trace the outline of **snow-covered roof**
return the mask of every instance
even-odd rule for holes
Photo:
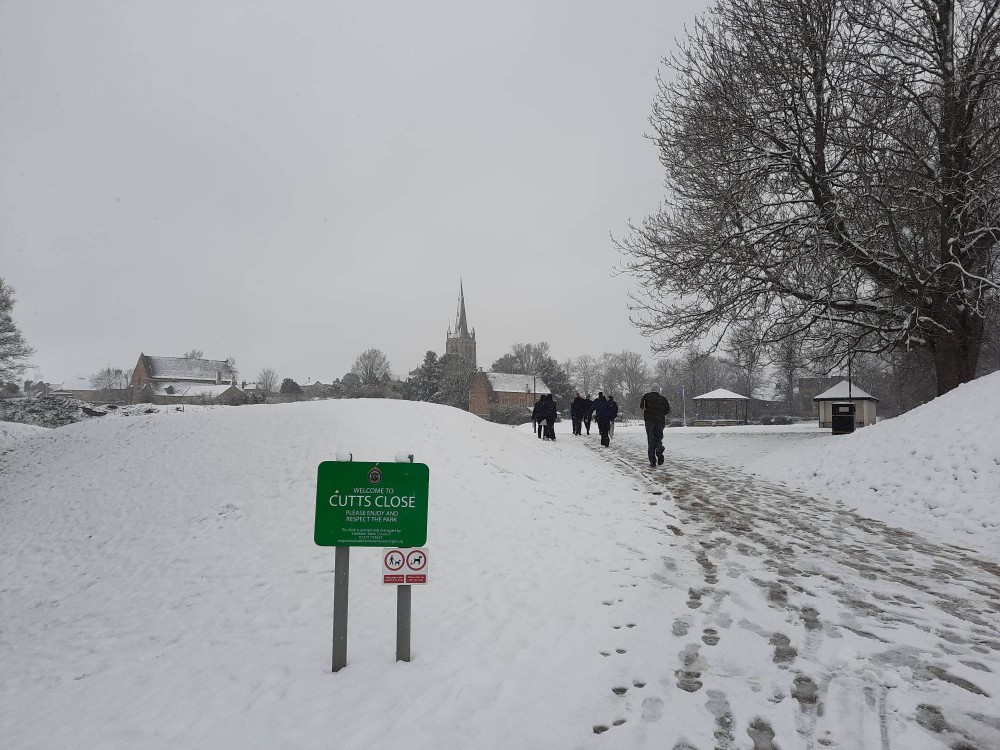
[[[849,400],[849,384],[847,380],[842,380],[841,382],[824,392],[814,397],[813,401],[840,400]],[[856,385],[852,384],[850,388],[850,400],[869,400],[878,401],[879,399],[871,395]]]
[[[748,397],[741,395],[725,389],[720,388],[704,394],[694,397],[694,400],[749,400]]]
[[[166,382],[157,382],[149,384],[153,394],[160,396],[177,397],[187,397],[206,396],[215,397],[234,387],[240,392],[240,387],[229,383],[220,384],[194,383],[183,381],[168,381]]]
[[[163,357],[143,355],[143,359],[148,377],[159,379],[208,381],[215,382],[220,371],[225,381],[230,380],[229,367],[225,361],[217,360],[197,359],[173,357]]]
[[[534,393],[540,395],[549,394],[550,390],[541,378],[530,375],[487,372],[485,374],[493,391],[507,393]]]
[[[227,383],[219,385],[193,384],[189,385],[186,396],[201,396],[216,397],[226,392],[231,388],[235,388],[237,392],[242,392],[239,386],[232,384]]]

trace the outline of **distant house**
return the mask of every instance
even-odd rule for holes
[[[818,406],[814,400],[816,396],[834,386],[840,381],[841,377],[807,377],[798,379],[797,386],[797,406],[798,414],[803,417],[811,416],[816,417],[818,413]]]
[[[311,381],[301,386],[302,391],[304,398],[320,398],[330,396],[333,390],[333,383],[325,384],[319,381]]]
[[[521,406],[530,411],[539,396],[550,393],[550,390],[541,378],[529,375],[489,372],[476,372],[470,392],[469,411],[479,416],[489,417],[491,404],[495,403],[506,406]]]
[[[226,361],[215,360],[152,356],[140,354],[132,379],[130,387],[133,403],[169,404],[174,403],[200,403],[207,400],[228,404],[243,403],[246,399],[245,394],[236,382]]]
[[[837,403],[853,403],[855,407],[855,427],[862,427],[875,424],[877,417],[877,403],[879,399],[867,393],[856,385],[850,383],[846,380],[842,380],[826,391],[814,397],[813,401],[817,404],[819,428],[832,428],[832,404]]]

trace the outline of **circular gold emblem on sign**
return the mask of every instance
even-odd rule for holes
[[[380,483],[382,479],[382,473],[378,467],[373,467],[368,474],[368,479],[371,484],[375,485]]]

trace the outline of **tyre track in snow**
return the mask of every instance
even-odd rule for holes
[[[645,436],[622,434],[601,456],[619,469],[644,476],[651,494],[666,501],[649,505],[650,518],[697,563],[702,579],[690,581],[686,612],[677,613],[672,622],[638,623],[664,632],[672,662],[656,680],[665,692],[644,702],[658,713],[683,718],[670,724],[673,748],[701,748],[696,738],[710,734],[713,748],[843,748],[955,747],[989,749],[1000,745],[1000,567],[974,554],[859,515],[839,505],[708,462],[669,455],[663,468],[645,469]]]

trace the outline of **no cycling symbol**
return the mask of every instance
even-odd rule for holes
[[[391,548],[384,548],[383,553],[383,583],[390,585],[419,585],[428,583],[428,557],[426,548],[413,548],[409,549]]]

